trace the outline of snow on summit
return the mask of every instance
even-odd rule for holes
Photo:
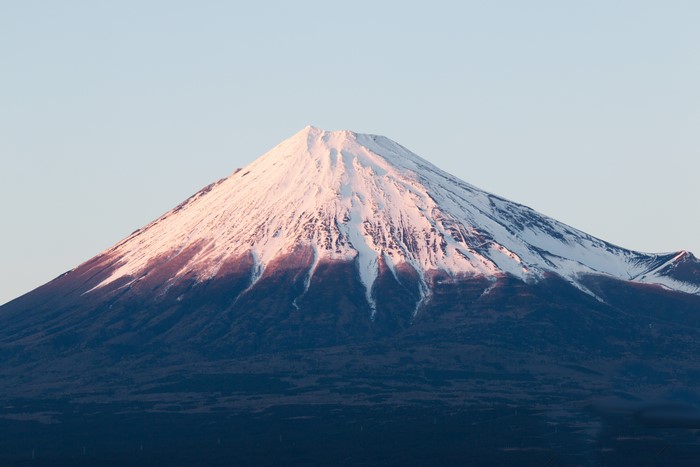
[[[234,174],[208,187],[106,252],[119,259],[119,267],[98,288],[125,276],[135,281],[147,274],[149,262],[160,257],[173,257],[197,244],[197,251],[170,280],[175,282],[180,275],[193,272],[200,281],[215,276],[226,260],[251,254],[255,265],[251,273],[251,287],[274,259],[290,254],[296,247],[311,247],[315,257],[308,274],[307,285],[319,261],[355,261],[358,274],[366,289],[368,302],[374,307],[372,288],[382,261],[394,272],[399,265],[409,265],[419,274],[424,300],[429,298],[432,278],[440,271],[454,278],[476,275],[496,278],[508,273],[525,280],[535,280],[546,273],[555,273],[584,289],[576,280],[583,273],[601,273],[625,280],[661,283],[668,287],[698,293],[697,287],[654,275],[661,255],[648,255],[619,248],[542,215],[526,207],[478,189],[445,172],[386,137],[342,131],[326,131],[308,126]]]

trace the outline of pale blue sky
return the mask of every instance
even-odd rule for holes
[[[386,135],[469,183],[519,202],[613,243],[645,251],[690,250],[700,254],[700,182],[700,1],[662,1],[324,2],[122,1],[0,1],[0,220],[0,303],[22,294],[97,254],[207,184],[234,171],[306,125]]]

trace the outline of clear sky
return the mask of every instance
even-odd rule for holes
[[[308,2],[164,1],[5,1],[0,2],[0,304],[28,291],[97,254],[172,207],[203,186],[244,165],[309,123],[324,129],[345,129],[388,136],[444,169],[477,186],[516,201],[618,245],[649,252],[687,249],[700,254],[700,182],[700,1],[399,1]]]

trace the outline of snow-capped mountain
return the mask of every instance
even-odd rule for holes
[[[356,265],[370,308],[375,309],[373,287],[382,263],[395,275],[397,268],[409,267],[419,275],[420,304],[429,299],[434,278],[441,273],[449,278],[480,276],[493,279],[509,274],[526,281],[535,281],[549,273],[558,274],[585,291],[589,291],[579,279],[584,274],[602,274],[623,280],[658,284],[678,291],[700,293],[698,283],[668,274],[668,269],[690,253],[646,254],[619,248],[540,214],[531,209],[476,188],[443,171],[388,138],[345,131],[325,131],[309,126],[229,177],[209,186],[104,253],[117,265],[89,294],[119,279],[128,278],[120,287],[127,287],[153,273],[154,265],[172,262],[186,251],[185,257],[166,279],[169,285],[193,276],[199,283],[214,278],[226,263],[246,255],[252,259],[249,287],[253,287],[269,266],[302,246],[312,250],[314,256],[306,272],[305,289],[309,284],[320,261],[352,261]]]
[[[700,263],[691,253],[645,254],[614,246],[518,204],[486,192],[453,177],[393,141],[383,137],[306,127],[244,168],[194,194],[183,203],[104,252],[32,292],[0,307],[0,346],[63,342],[78,346],[84,339],[109,345],[141,345],[145,342],[181,345],[184,339],[202,346],[240,352],[327,345],[392,335],[434,318],[454,303],[459,305],[461,319],[471,319],[470,310],[516,306],[531,311],[533,303],[516,297],[525,290],[573,288],[582,297],[561,299],[556,306],[589,307],[594,303],[612,306],[620,292],[632,285],[657,294],[671,293],[685,304],[700,298]],[[513,303],[490,303],[513,296]]]
[[[669,444],[650,445],[659,433],[642,436],[637,426],[598,438],[608,429],[587,409],[596,398],[611,396],[626,404],[626,419],[668,423],[697,428],[693,406],[700,406],[697,356],[700,352],[700,263],[691,253],[645,254],[618,247],[459,180],[387,138],[307,127],[246,167],[209,186],[111,248],[48,283],[0,307],[0,423],[11,436],[0,439],[0,456],[11,464],[38,461],[52,464],[46,446],[60,446],[69,462],[94,462],[92,427],[103,430],[109,465],[130,457],[114,457],[114,426],[128,427],[123,452],[138,452],[137,464],[153,465],[147,454],[159,432],[166,452],[181,439],[182,449],[168,463],[202,465],[202,458],[184,462],[179,453],[192,451],[193,432],[202,438],[199,451],[214,452],[213,463],[286,464],[377,463],[431,464],[437,458],[430,449],[455,453],[442,463],[460,465],[467,459],[482,459],[487,464],[624,464],[632,451],[645,461],[647,447],[661,453]],[[697,465],[697,451],[669,452],[669,465]],[[621,457],[601,458],[611,450],[609,440],[622,444]],[[316,457],[319,446],[336,446],[328,458]],[[41,444],[34,437],[46,429],[56,436]],[[643,401],[681,401],[683,406],[651,405]],[[289,449],[280,457],[268,456],[269,447]],[[377,456],[392,444],[400,455]],[[679,438],[684,446],[696,446],[690,434]],[[358,448],[371,443],[365,458],[357,458]],[[17,444],[13,431],[32,438]],[[554,460],[555,451],[579,454]],[[254,451],[253,457],[239,457],[246,448]],[[144,423],[156,413],[159,423]],[[301,451],[314,458],[296,457]]]

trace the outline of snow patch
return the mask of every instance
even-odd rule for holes
[[[304,280],[304,288],[301,294],[293,300],[292,304],[295,309],[299,310],[298,301],[305,295],[309,288],[310,284],[319,262],[319,256],[316,248],[314,248],[314,255],[313,259],[312,264]]]

